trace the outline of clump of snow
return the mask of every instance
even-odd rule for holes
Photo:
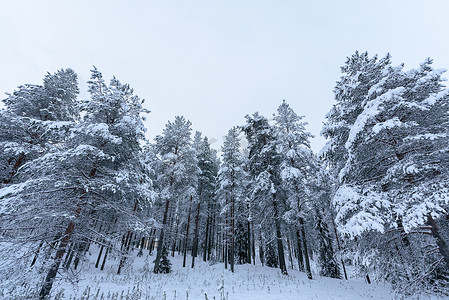
[[[389,119],[384,122],[378,123],[373,127],[372,131],[376,134],[378,134],[381,130],[386,129],[390,129],[394,127],[398,127],[404,125],[404,123],[400,121],[398,117],[394,117],[396,118]]]
[[[351,129],[346,143],[345,144],[346,149],[350,149],[358,135],[364,128],[368,121],[379,113],[379,107],[385,102],[389,100],[394,97],[399,97],[403,93],[404,89],[403,87],[399,87],[392,90],[390,90],[378,97],[372,100],[367,103],[364,110],[357,118],[354,125]]]
[[[352,238],[366,231],[374,230],[383,233],[384,231],[385,220],[383,219],[386,215],[385,210],[391,207],[391,204],[388,198],[381,194],[370,191],[362,194],[354,187],[347,185],[342,185],[337,191],[333,199],[333,203],[337,213],[336,218],[337,228],[342,234],[347,235]]]

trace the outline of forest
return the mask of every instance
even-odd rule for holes
[[[311,280],[316,276],[348,280],[350,270],[368,283],[385,282],[402,295],[449,295],[449,91],[444,84],[444,70],[434,69],[430,58],[414,69],[404,70],[404,65],[393,66],[390,55],[382,57],[356,52],[348,57],[334,88],[335,101],[323,121],[322,134],[328,142],[318,154],[309,147],[312,136],[302,115],[281,99],[277,110],[271,117],[249,112],[244,123],[229,129],[220,150],[214,149],[202,132],[193,132],[191,121],[177,115],[153,141],[147,140],[144,120],[152,117],[146,103],[131,88],[114,77],[108,83],[94,66],[88,84],[89,99],[80,99],[77,75],[72,69],[62,69],[44,76],[43,84],[22,84],[4,98],[0,116],[0,277],[0,295],[6,299],[49,299],[55,296],[52,287],[57,278],[76,279],[83,264],[92,264],[99,277],[112,259],[119,261],[113,272],[120,274],[138,257],[153,255],[147,263],[147,271],[161,276],[172,271],[174,256],[181,257],[183,268],[194,268],[200,262],[221,263],[228,272],[236,272],[236,265],[255,264],[277,269],[286,278],[293,269],[302,272]],[[85,258],[93,248],[97,249],[93,261]],[[312,262],[317,266],[318,274],[311,271]]]

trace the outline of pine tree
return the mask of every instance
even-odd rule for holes
[[[449,261],[449,249],[436,224],[435,220],[446,206],[445,201],[448,197],[446,182],[447,146],[443,146],[444,142],[448,138],[447,131],[441,124],[447,124],[447,90],[443,89],[441,75],[443,71],[431,68],[431,60],[427,60],[417,69],[403,71],[401,66],[384,69],[381,80],[373,84],[364,95],[364,100],[347,133],[344,145],[347,155],[346,159],[339,162],[340,167],[339,174],[340,186],[334,198],[334,203],[337,210],[336,221],[340,231],[350,236],[362,237],[357,246],[369,255],[372,243],[365,243],[365,239],[386,240],[387,247],[379,249],[380,259],[386,277],[404,278],[407,282],[429,269],[439,259],[432,255],[431,263],[420,257],[422,242],[413,236],[409,236],[409,232],[425,232],[434,237],[441,256],[441,261]],[[413,266],[409,271],[403,270],[404,263]],[[388,247],[393,247],[397,256],[392,258],[391,251]],[[409,274],[391,276],[395,272]],[[421,227],[427,223],[428,229]]]
[[[341,273],[340,268],[335,258],[334,253],[331,236],[327,224],[323,220],[323,218],[317,210],[316,214],[317,218],[316,223],[319,239],[318,261],[320,268],[320,275],[328,277],[341,279]]]
[[[168,258],[168,254],[167,247],[164,246],[161,253],[161,257],[159,265],[159,273],[167,274],[171,272],[172,268],[171,270],[172,265],[169,259]],[[152,262],[155,263],[155,261]]]
[[[239,262],[244,262],[248,261],[247,255],[248,251],[247,249],[249,241],[248,237],[247,224],[249,218],[247,205],[246,184],[248,180],[248,175],[244,169],[244,158],[240,148],[241,145],[239,137],[241,131],[236,126],[228,131],[222,147],[222,163],[218,173],[218,181],[219,187],[217,191],[217,195],[222,208],[221,213],[229,216],[229,222],[225,228],[227,241],[229,249],[228,254],[232,272],[234,271],[235,257],[237,253]]]
[[[42,186],[43,190],[48,188],[45,178],[39,178],[40,171],[35,165],[35,161],[42,160],[51,155],[58,152],[64,146],[65,138],[78,116],[78,112],[72,108],[78,93],[77,76],[71,69],[57,71],[55,74],[46,74],[43,85],[29,85],[19,86],[18,90],[11,94],[4,100],[5,108],[0,111],[0,203],[2,204],[1,223],[1,228],[9,228],[0,239],[11,247],[2,247],[0,251],[5,262],[12,259],[9,263],[2,264],[1,273],[8,277],[20,286],[20,282],[31,280],[19,270],[26,270],[30,265],[34,266],[40,254],[48,252],[50,243],[57,241],[58,237],[53,226],[60,224],[51,218],[47,218],[44,202],[36,205],[40,196],[28,193],[33,193]],[[19,250],[21,254],[21,260],[16,259],[12,254]],[[26,231],[22,228],[34,228]]]
[[[42,300],[49,295],[54,280],[64,256],[70,245],[75,256],[75,268],[87,248],[86,238],[93,240],[104,237],[93,229],[100,221],[109,227],[116,227],[112,231],[116,233],[122,230],[144,230],[147,226],[138,218],[136,209],[141,209],[149,203],[151,187],[142,170],[140,141],[144,140],[144,129],[141,114],[147,111],[141,107],[142,102],[127,85],[123,85],[114,78],[108,88],[102,83],[102,90],[94,89],[102,80],[99,72],[94,69],[90,89],[92,97],[91,101],[77,102],[75,108],[66,108],[73,100],[71,91],[78,89],[69,82],[77,77],[68,71],[69,76],[58,75],[52,80],[47,76],[43,90],[50,86],[47,101],[49,108],[38,107],[38,111],[33,112],[28,109],[23,113],[42,117],[45,121],[34,119],[36,123],[48,128],[43,132],[49,136],[47,152],[24,164],[14,176],[18,180],[0,191],[3,205],[8,203],[2,217],[3,224],[11,228],[34,228],[31,232],[15,231],[15,239],[20,240],[20,234],[28,242],[27,248],[37,249],[35,259],[39,254],[40,247],[32,243],[52,244],[56,251],[52,260],[42,262],[44,270],[47,274],[39,296]],[[75,111],[84,116],[76,122],[53,120],[57,117],[71,119],[76,115]],[[18,97],[5,102],[12,105],[14,111],[19,111]],[[119,236],[109,235],[110,240],[119,240]],[[103,114],[95,115],[100,106],[103,110]],[[61,112],[57,110],[58,105],[62,106]]]
[[[282,198],[282,192],[280,178],[280,157],[277,151],[277,148],[274,128],[269,124],[267,119],[256,113],[251,116],[246,116],[247,123],[243,128],[247,138],[249,151],[248,169],[254,181],[252,192],[253,201],[258,204],[258,209],[261,213],[260,220],[269,220],[271,224],[260,224],[266,228],[275,225],[270,231],[274,231],[274,235],[277,243],[277,249],[279,260],[279,264],[282,274],[288,275],[285,260],[283,242],[281,230],[282,217],[284,209],[284,202]]]
[[[207,137],[202,138],[200,133],[196,133],[194,140],[194,148],[196,149],[198,162],[198,167],[200,171],[198,178],[197,193],[198,197],[197,212],[195,222],[194,241],[192,249],[192,267],[194,267],[194,261],[200,250],[201,245],[200,240],[203,240],[203,260],[206,261],[207,257],[207,251],[209,240],[210,228],[212,219],[211,216],[211,208],[212,202],[215,196],[217,169],[217,156],[216,151],[211,148]],[[200,228],[205,228],[205,233],[203,238],[201,238]]]
[[[192,147],[191,134],[191,122],[182,117],[177,116],[173,122],[168,122],[162,134],[156,137],[155,151],[156,155],[156,160],[152,163],[154,171],[157,172],[157,177],[154,183],[157,188],[159,196],[157,200],[163,209],[161,227],[159,235],[158,246],[154,269],[154,273],[159,273],[159,266],[163,248],[165,244],[165,234],[170,228],[168,222],[173,207],[178,207],[178,211],[188,211],[185,236],[184,253],[186,253],[188,239],[192,201],[196,196],[199,171],[196,150]],[[185,219],[181,220],[185,223]],[[183,218],[187,216],[182,215]]]
[[[277,114],[274,116],[275,122],[277,145],[277,151],[280,158],[280,175],[283,189],[286,195],[289,210],[285,213],[284,218],[290,223],[296,224],[297,230],[301,235],[301,251],[304,255],[306,270],[309,279],[312,279],[308,250],[305,217],[310,211],[310,205],[306,205],[313,197],[309,191],[307,183],[313,175],[312,172],[320,168],[310,148],[309,138],[313,136],[304,130],[306,124],[301,121],[302,117],[297,115],[284,100],[282,104],[278,107]],[[303,261],[301,256],[300,261]]]

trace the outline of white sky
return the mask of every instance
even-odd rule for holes
[[[175,115],[183,115],[192,121],[194,129],[218,141],[212,144],[217,148],[230,127],[243,124],[245,115],[257,111],[270,118],[284,98],[309,123],[308,130],[316,136],[312,143],[313,150],[318,151],[325,142],[319,135],[324,117],[334,102],[332,90],[340,76],[340,69],[347,57],[357,50],[384,56],[388,51],[392,54],[394,64],[405,63],[407,68],[414,68],[427,57],[433,58],[435,68],[449,68],[449,1],[442,0],[402,1],[359,0],[347,1],[283,1],[242,1],[168,1],[33,1],[0,1],[0,93],[11,92],[20,84],[29,83],[40,84],[47,71],[52,73],[58,69],[70,67],[78,73],[81,88],[85,90],[92,65],[97,67],[108,81],[114,74],[121,82],[130,84],[152,112],[148,117],[148,137],[152,138],[160,133],[168,120],[173,120]]]

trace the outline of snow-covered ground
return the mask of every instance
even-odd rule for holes
[[[240,300],[265,299],[269,300],[312,299],[391,299],[398,298],[388,285],[382,284],[367,284],[361,279],[340,280],[322,277],[314,274],[314,280],[309,280],[304,273],[289,269],[289,276],[280,275],[279,270],[258,265],[236,265],[235,274],[225,269],[223,264],[219,263],[211,265],[197,258],[195,268],[182,268],[182,256],[170,257],[173,270],[171,274],[153,274],[150,270],[153,265],[154,256],[148,256],[148,252],[144,250],[144,255],[140,257],[135,257],[133,263],[128,263],[121,275],[116,275],[118,261],[108,261],[104,272],[93,268],[94,263],[85,262],[83,268],[78,275],[79,280],[75,283],[60,279],[55,282],[52,295],[53,299],[193,299]],[[94,261],[97,255],[93,250],[88,259]],[[192,259],[188,257],[189,267]]]

